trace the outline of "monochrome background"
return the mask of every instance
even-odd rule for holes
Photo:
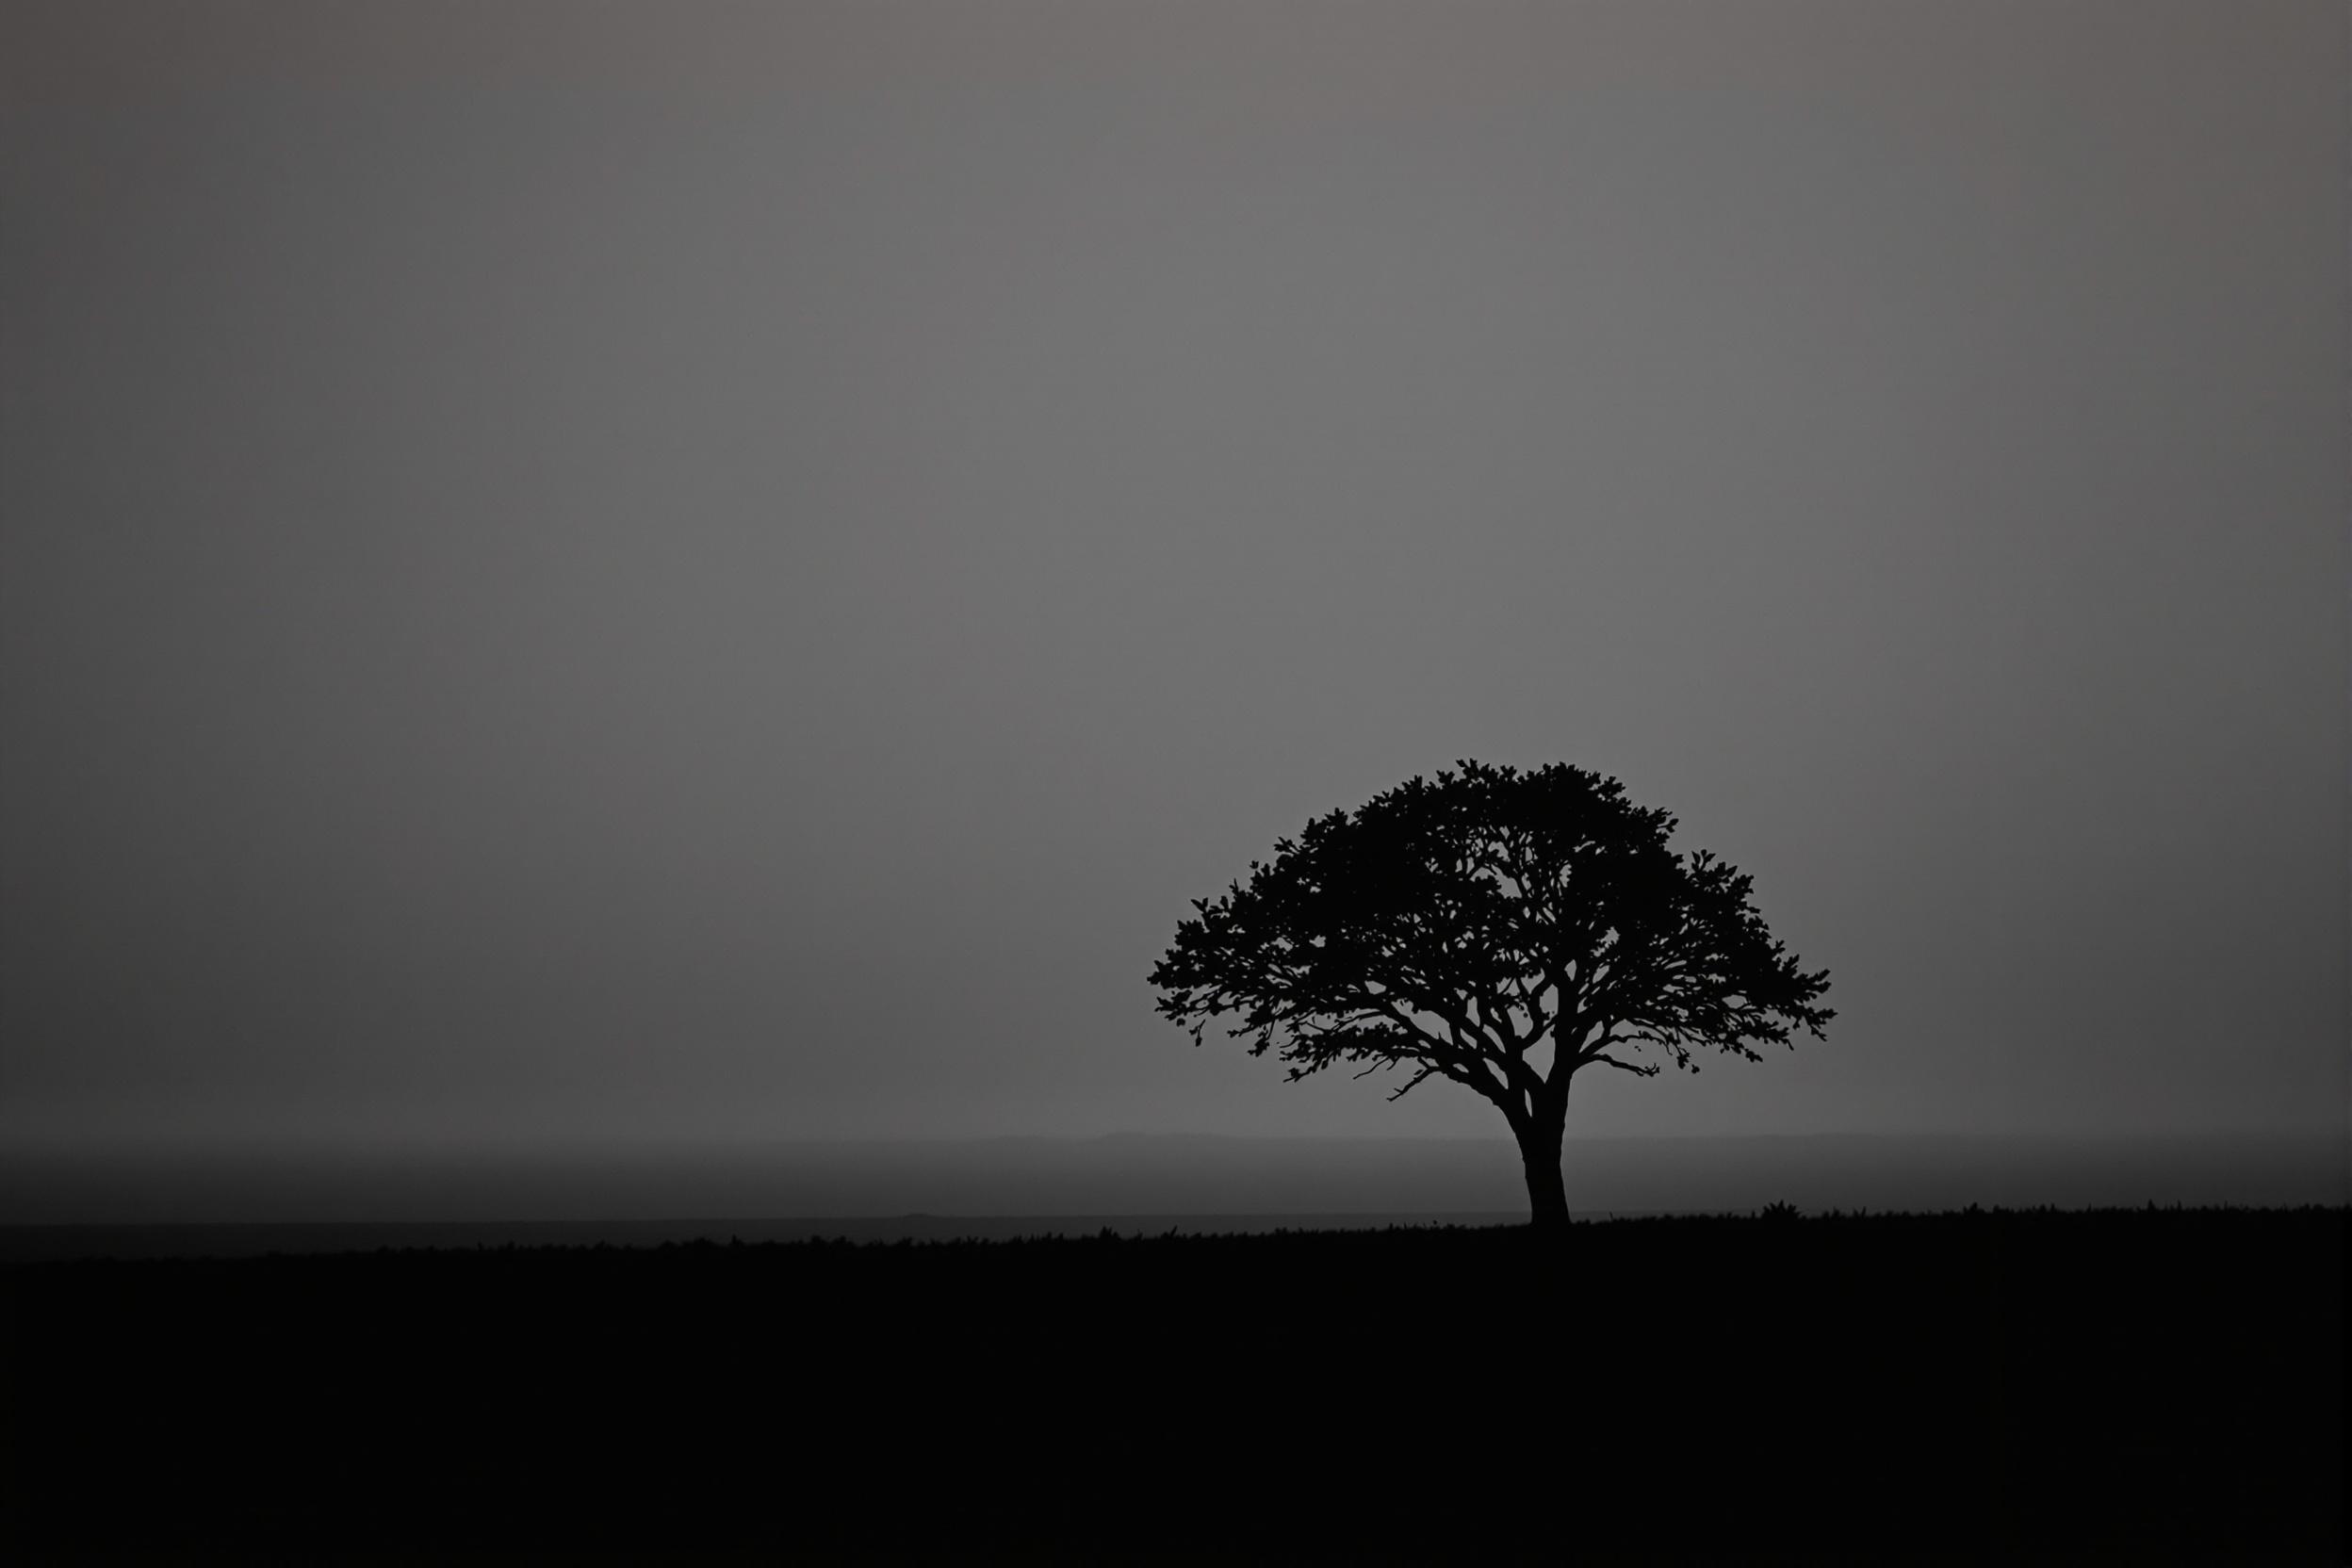
[[[1462,759],[1595,768],[1750,873],[1773,929],[1833,979],[1830,1041],[1688,1075],[1578,1081],[1570,1140],[1664,1135],[2342,1137],[2347,1107],[2344,16],[2327,3],[1238,4],[139,5],[13,4],[0,49],[0,1145],[27,1159],[181,1145],[509,1149],[1135,1134],[1500,1137],[1491,1108],[1441,1084],[1390,1104],[1379,1082],[1309,1081],[1156,1020],[1145,975],[1182,917],[1311,817]]]

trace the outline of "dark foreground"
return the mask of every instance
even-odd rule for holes
[[[1510,1229],[877,1247],[835,1245],[400,1253],[264,1260],[23,1266],[4,1270],[6,1555],[28,1562],[173,1549],[307,1561],[342,1554],[747,1554],[1054,1553],[1086,1561],[1166,1553],[1472,1560],[1525,1552],[1552,1560],[1889,1559],[2343,1561],[2343,1209],[1624,1221],[1579,1226],[1559,1246]]]

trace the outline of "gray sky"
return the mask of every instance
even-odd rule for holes
[[[1831,1042],[1701,1075],[1579,1083],[1570,1135],[2341,1127],[2346,1108],[2344,20],[2332,4],[1631,4],[10,5],[0,52],[0,1134],[848,1136],[1114,1132],[1504,1133],[1489,1106],[1441,1084],[1396,1103],[1338,1073],[1306,1086],[1156,1020],[1144,976],[1183,914],[1311,816],[1462,758],[1595,767],[1750,872],[1774,928],[1834,979]]]

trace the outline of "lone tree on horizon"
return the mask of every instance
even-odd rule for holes
[[[1214,902],[1200,900],[1151,975],[1160,1014],[1188,1028],[1197,1047],[1209,1021],[1233,1015],[1227,1033],[1287,1063],[1292,1082],[1339,1063],[1364,1064],[1357,1074],[1412,1067],[1394,1101],[1434,1075],[1462,1084],[1499,1107],[1519,1142],[1536,1226],[1565,1226],[1569,1216],[1560,1161],[1571,1079],[1592,1064],[1653,1077],[1663,1064],[1635,1059],[1652,1049],[1694,1073],[1693,1055],[1710,1050],[1760,1061],[1756,1043],[1788,1044],[1799,1025],[1820,1039],[1834,1011],[1814,1005],[1828,988],[1828,971],[1804,973],[1749,900],[1753,879],[1705,850],[1682,857],[1667,846],[1677,821],[1668,811],[1634,807],[1617,780],[1561,763],[1528,772],[1464,760],[1429,782],[1416,776],[1356,809],[1320,816]]]

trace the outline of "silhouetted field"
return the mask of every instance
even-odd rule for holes
[[[399,1252],[235,1261],[41,1264],[5,1269],[8,1550],[21,1560],[173,1546],[309,1560],[346,1551],[797,1549],[831,1556],[876,1552],[1405,1556],[1802,1557],[2341,1561],[2344,1209],[1637,1220],[1578,1226],[1561,1249],[1512,1228],[849,1247],[843,1244]]]

